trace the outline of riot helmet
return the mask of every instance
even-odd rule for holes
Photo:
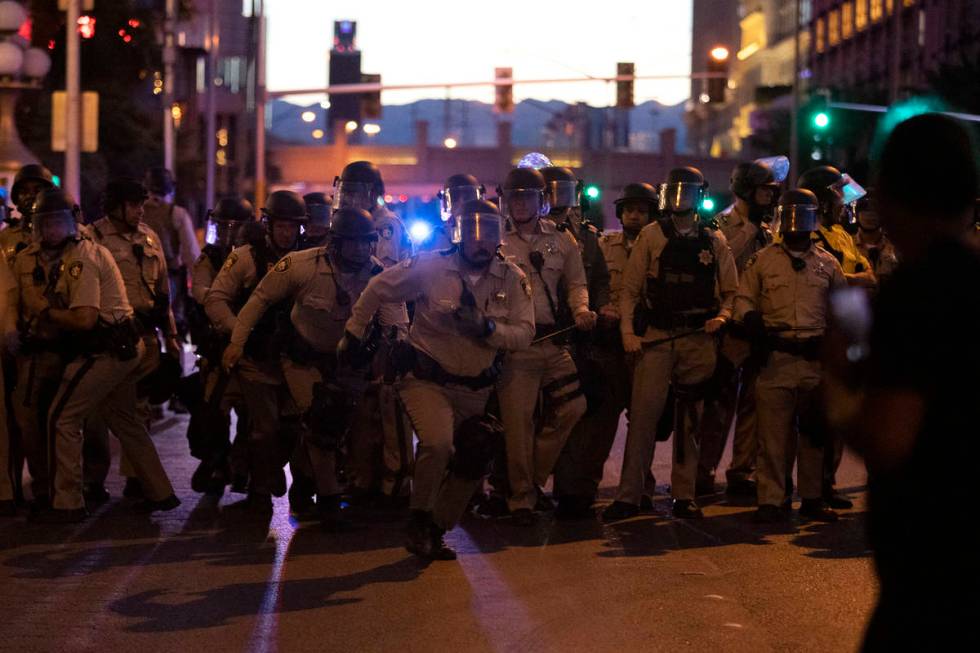
[[[80,211],[78,206],[70,194],[60,188],[52,187],[39,192],[32,207],[34,237],[46,249],[56,249],[61,247],[70,239],[74,238],[77,234],[77,222],[76,218]]]
[[[151,167],[146,172],[144,183],[149,192],[156,196],[165,197],[171,195],[175,189],[175,183],[171,171],[163,167]]]
[[[208,211],[205,239],[206,244],[216,246],[227,251],[239,243],[242,225],[253,220],[254,212],[253,206],[246,199],[239,197],[228,197],[218,201],[213,209]]]
[[[755,222],[770,221],[779,196],[779,184],[772,169],[759,161],[737,163],[732,172],[730,180],[730,187],[734,195],[748,204],[749,220]]]
[[[384,184],[380,171],[373,163],[366,161],[358,161],[348,164],[334,181],[333,209],[337,209],[346,207],[359,208],[370,212],[383,202]]]
[[[10,192],[11,200],[23,216],[29,216],[37,195],[43,190],[55,187],[52,174],[45,166],[38,164],[26,164],[16,174]]]
[[[139,180],[127,177],[112,179],[106,186],[103,199],[103,206],[105,214],[115,220],[122,221],[132,229],[136,229],[142,220],[144,203],[148,197],[147,189]]]
[[[502,185],[497,189],[500,200],[501,214],[520,224],[525,224],[535,219],[548,214],[549,208],[546,198],[546,183],[542,173],[532,168],[515,168],[508,173]]]
[[[576,208],[580,206],[582,183],[570,169],[565,167],[550,166],[541,169],[540,171],[546,182],[546,197],[552,212],[556,209]]]
[[[369,261],[372,255],[378,236],[375,225],[370,213],[362,209],[352,208],[347,207],[336,210],[331,217],[328,235],[331,248],[334,256],[338,258],[341,266],[350,271],[359,269]]]
[[[785,235],[791,233],[809,233],[816,230],[818,225],[818,198],[813,192],[807,189],[794,189],[783,192],[779,199],[776,211],[776,217],[779,233]]]
[[[660,185],[659,198],[659,208],[662,213],[669,214],[693,214],[701,204],[705,192],[707,188],[707,183],[701,171],[693,167],[679,167],[671,170],[665,183]]]
[[[849,207],[855,202],[867,194],[864,188],[845,173],[832,166],[826,165],[813,168],[802,174],[798,181],[798,186],[811,191],[817,196],[819,204],[821,220],[831,223],[850,222],[854,219]]]
[[[616,215],[623,225],[623,231],[632,237],[659,215],[659,198],[656,190],[652,185],[641,182],[634,182],[626,185],[623,189],[622,195],[614,201]],[[627,209],[634,206],[646,206],[647,219],[636,219],[632,216],[625,218]]]
[[[477,199],[469,201],[461,207],[460,211],[456,216],[452,240],[457,245],[463,258],[475,266],[485,265],[489,263],[502,241],[503,221],[498,209],[492,202]]]
[[[454,174],[447,179],[443,187],[438,194],[440,205],[440,216],[443,222],[448,222],[453,215],[458,212],[465,203],[471,200],[485,198],[485,189],[475,176],[468,174]]]
[[[302,232],[302,227],[308,220],[306,206],[301,197],[293,191],[285,190],[278,190],[270,194],[261,210],[264,220],[268,225],[269,235],[273,245],[280,251],[293,250],[297,245]]]
[[[329,228],[331,219],[330,215],[331,211],[331,201],[325,193],[319,192],[306,193],[302,198],[306,207],[307,214],[309,218],[307,229],[309,231],[316,227],[321,226],[325,229]]]

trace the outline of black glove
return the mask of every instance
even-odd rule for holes
[[[337,352],[338,362],[341,367],[347,367],[357,369],[366,365],[369,361],[370,357],[361,340],[348,331],[345,331],[344,335],[338,343],[337,348]]]
[[[761,311],[748,311],[743,317],[743,323],[746,333],[750,339],[764,339],[767,333]]]
[[[474,306],[462,305],[454,313],[454,317],[457,329],[461,335],[476,338],[483,338],[489,336],[493,331],[494,326],[493,321],[488,319],[482,311]]]

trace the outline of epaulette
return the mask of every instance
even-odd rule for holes
[[[753,253],[747,261],[744,269],[748,270],[747,269],[754,265],[758,257],[758,252],[754,253]]]

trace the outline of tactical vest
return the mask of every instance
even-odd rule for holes
[[[143,222],[149,226],[158,236],[164,253],[168,270],[172,272],[178,269],[177,263],[180,255],[180,237],[173,223],[174,205],[169,203],[145,203]]]
[[[659,256],[659,276],[647,278],[647,303],[651,325],[662,329],[689,326],[705,319],[719,310],[715,294],[717,263],[708,229],[700,224],[694,237],[682,237],[669,218],[658,222],[668,242]]]
[[[220,271],[230,251],[227,251],[215,245],[209,244],[202,249],[202,253],[208,258],[214,272]]]

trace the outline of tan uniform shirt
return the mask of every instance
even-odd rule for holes
[[[190,268],[199,256],[201,249],[198,243],[192,219],[189,214],[184,208],[171,203],[161,201],[154,197],[150,197],[146,203],[146,220],[149,227],[155,231],[160,238],[166,237],[171,239],[174,257],[173,263],[175,270],[186,266]]]
[[[464,376],[477,376],[492,363],[498,350],[520,350],[528,347],[534,334],[534,310],[531,298],[531,288],[523,272],[512,263],[495,258],[486,272],[476,280],[471,279],[457,252],[428,252],[409,259],[373,278],[354,306],[347,328],[355,336],[362,337],[378,308],[384,303],[415,301],[415,313],[408,340],[415,347],[433,358],[449,373]],[[459,306],[465,278],[465,285],[475,297],[477,307],[496,323],[495,332],[485,339],[462,336],[456,328],[454,313]]]
[[[17,284],[16,279],[11,268],[5,265],[0,265],[0,328],[2,328],[2,333],[8,333],[12,332],[16,329],[17,307]]]
[[[764,322],[768,327],[787,327],[813,329],[809,331],[780,334],[780,337],[808,337],[822,334],[827,324],[828,300],[830,291],[847,285],[841,266],[833,255],[816,246],[810,247],[802,257],[807,267],[799,272],[793,269],[790,253],[780,244],[773,244],[758,252],[749,262],[743,274],[735,302],[735,316],[741,321],[746,313],[755,310],[761,311]]]
[[[645,292],[645,285],[648,278],[659,276],[659,259],[668,242],[659,223],[655,221],[642,229],[634,245],[626,270],[620,304],[621,320],[620,324],[621,332],[624,336],[633,336],[633,317],[636,305]],[[732,253],[723,234],[719,231],[707,230],[711,243],[711,251],[704,250],[702,263],[716,265],[716,288],[715,292],[719,307],[718,317],[730,318],[732,314],[732,306],[738,287],[738,274]],[[648,329],[644,339],[651,340],[661,336],[656,329]]]
[[[281,259],[260,282],[241,311],[231,337],[231,343],[244,347],[250,332],[269,308],[289,297],[294,302],[290,317],[292,323],[298,334],[318,351],[324,353],[333,352],[344,333],[346,322],[350,318],[352,306],[374,275],[383,268],[377,259],[370,260],[358,273],[342,273],[329,259],[326,248],[321,247],[290,254]]]
[[[136,231],[128,232],[119,230],[106,216],[91,225],[95,241],[109,250],[115,260],[126,286],[127,295],[134,311],[138,314],[151,314],[155,305],[155,296],[169,296],[170,288],[165,257],[157,235],[146,225],[140,224]],[[168,305],[166,323],[163,329],[166,334],[175,334],[174,318]],[[142,247],[143,253],[142,257],[138,257],[134,247]]]
[[[23,223],[13,227],[8,227],[0,231],[0,250],[9,267],[13,266],[14,258],[18,251],[31,244],[33,240],[33,235],[32,230],[24,228]]]
[[[401,220],[393,213],[384,207],[377,207],[371,212],[379,236],[376,251],[376,256],[386,268],[392,266],[413,255],[413,246],[408,234],[407,230]]]
[[[715,218],[722,233],[725,237],[731,250],[739,272],[743,270],[750,257],[765,246],[759,242],[760,227],[754,224],[734,205],[728,210],[720,213]],[[769,227],[764,225],[760,228],[764,234],[765,244],[772,243],[772,235]]]
[[[509,261],[515,264],[524,272],[532,288],[536,323],[540,326],[556,324],[557,316],[553,314],[545,288],[546,284],[557,311],[562,300],[567,301],[572,315],[576,316],[589,310],[589,301],[586,277],[578,243],[570,233],[558,231],[552,220],[540,219],[534,233],[524,238],[514,229],[508,230],[501,252]],[[543,256],[543,264],[540,274],[531,263],[530,256],[532,251],[539,251]],[[558,285],[563,279],[567,293],[565,299],[558,295]]]
[[[203,252],[195,262],[192,269],[191,280],[191,296],[197,303],[203,306],[209,290],[218,272],[213,266],[210,258]]]
[[[245,289],[254,288],[261,279],[271,269],[274,263],[269,263],[269,268],[258,273],[256,269],[256,263],[251,245],[244,245],[233,250],[214,279],[204,301],[205,311],[212,323],[221,333],[230,334],[234,329],[237,319],[236,303]]]
[[[80,239],[67,244],[59,260],[47,262],[40,257],[41,246],[35,242],[16,256],[14,270],[18,288],[21,318],[24,323],[31,324],[36,318],[30,307],[51,305],[56,308],[67,309],[86,307],[98,309],[100,318],[111,325],[133,317],[133,310],[129,302],[124,281],[111,253],[104,247],[86,239]],[[53,332],[32,332],[32,335],[47,339],[58,335]],[[44,271],[43,278],[35,278],[35,268],[40,265]],[[57,298],[53,304],[49,298]]]
[[[623,290],[626,267],[633,247],[623,232],[608,232],[603,234],[599,241],[600,248],[605,258],[610,278],[610,305],[619,310]]]

